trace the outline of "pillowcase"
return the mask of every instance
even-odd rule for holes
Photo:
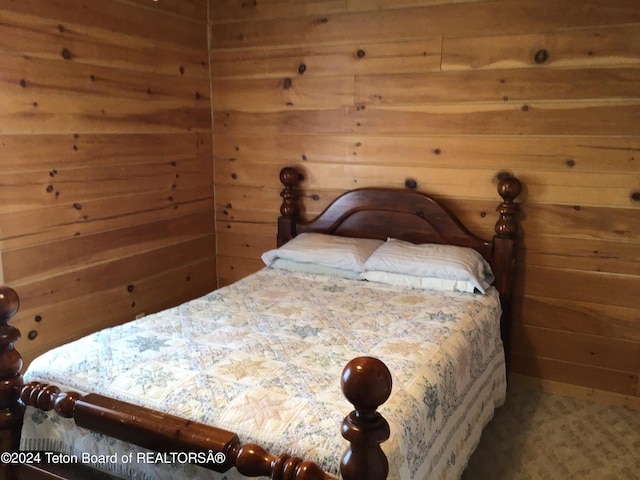
[[[298,262],[281,258],[277,258],[270,264],[270,268],[317,275],[321,275],[351,279],[360,279],[361,274],[352,270],[348,270],[310,263]]]
[[[381,271],[409,275],[417,277],[433,277],[443,279],[468,282],[484,294],[495,279],[488,262],[476,251],[470,248],[447,245],[431,244],[417,244],[390,238],[369,257],[365,264],[365,269],[369,271]]]
[[[265,252],[261,258],[268,267],[278,258],[299,262],[316,264],[328,267],[354,271],[359,273],[364,271],[364,264],[369,257],[377,248],[385,243],[381,240],[344,237],[317,233],[304,233],[295,237],[279,248]]]
[[[419,289],[426,289],[444,291],[451,291],[473,293],[476,291],[474,285],[467,281],[443,279],[434,277],[424,277],[379,271],[366,271],[359,275],[361,279],[372,282],[381,283],[388,285],[400,286]]]

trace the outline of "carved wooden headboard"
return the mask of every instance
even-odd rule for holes
[[[286,167],[281,170],[280,179],[285,188],[281,191],[282,202],[278,224],[278,247],[300,233],[315,232],[354,237],[385,239],[391,237],[417,243],[431,243],[448,244],[473,248],[489,261],[496,279],[494,284],[499,292],[503,310],[501,325],[503,341],[508,353],[509,328],[511,321],[511,301],[514,279],[516,240],[518,230],[517,215],[519,207],[514,201],[521,191],[521,183],[517,178],[509,176],[499,179],[497,191],[502,200],[497,206],[498,215],[495,226],[495,234],[492,239],[486,240],[474,234],[448,209],[426,194],[410,189],[372,188],[361,188],[346,192],[335,200],[316,218],[307,220],[301,218],[299,201],[301,196],[299,184],[305,178],[297,168]]]

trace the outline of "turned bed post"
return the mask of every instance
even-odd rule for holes
[[[0,452],[13,451],[18,450],[24,411],[24,405],[20,402],[19,395],[23,385],[23,379],[20,372],[23,363],[20,354],[14,349],[14,343],[21,338],[19,330],[7,323],[17,311],[19,306],[19,298],[15,291],[8,287],[0,286]],[[4,462],[0,462],[0,479],[11,479],[10,465]]]
[[[492,257],[492,267],[500,274],[496,276],[496,287],[500,295],[500,299],[503,312],[501,319],[501,335],[504,345],[507,368],[510,363],[510,329],[512,313],[512,304],[511,300],[513,287],[513,277],[515,269],[516,242],[518,230],[516,216],[520,208],[514,201],[521,192],[522,187],[520,182],[516,177],[507,176],[499,180],[497,190],[503,201],[495,210],[500,214],[495,226],[494,249]]]
[[[299,197],[298,185],[302,181],[304,177],[299,171],[292,167],[284,167],[280,173],[280,180],[284,187],[280,194],[282,198],[282,203],[280,209],[281,216],[278,219],[278,223],[277,246],[280,247],[295,236],[296,228],[296,223],[300,214],[298,201]]]
[[[342,424],[342,436],[351,443],[342,459],[341,466],[341,473],[344,480],[386,480],[388,473],[388,460],[379,445],[390,437],[390,430],[387,422],[376,409],[389,398],[392,387],[392,380],[390,372],[383,362],[373,357],[358,357],[348,363],[343,372],[341,382],[343,392],[345,396],[356,408],[344,420]]]

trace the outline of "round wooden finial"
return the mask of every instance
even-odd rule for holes
[[[374,411],[388,399],[391,393],[392,387],[392,378],[388,369],[384,363],[378,359],[373,357],[359,357],[350,361],[343,370],[341,381],[342,390],[346,398],[360,411]]]
[[[392,387],[392,380],[390,372],[383,362],[373,357],[359,357],[350,361],[344,369],[341,380],[342,389],[345,396],[354,406],[355,410],[344,419],[342,425],[342,435],[350,444],[342,458],[340,468],[343,480],[358,480],[365,478],[372,480],[383,480],[387,478],[389,467],[387,458],[379,445],[390,437],[390,428],[388,423],[376,409],[387,400],[390,395]]]
[[[520,194],[522,189],[521,183],[516,177],[509,176],[500,179],[497,189],[498,193],[504,200],[506,202],[510,203],[514,201],[516,197]]]
[[[287,187],[295,187],[303,178],[302,174],[297,170],[293,167],[286,167],[281,170],[280,175],[280,179],[281,183]]]
[[[4,286],[0,286],[0,321],[1,321],[6,323],[17,311],[19,307],[19,298],[17,294],[13,289]]]

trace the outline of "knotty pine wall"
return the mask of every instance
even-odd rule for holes
[[[282,165],[298,165],[306,170],[306,213],[315,215],[342,191],[362,185],[402,186],[407,178],[415,179],[420,189],[433,192],[481,234],[492,235],[496,175],[506,170],[525,181],[513,366],[517,372],[633,396],[639,396],[640,323],[639,126],[640,5],[637,1],[517,0],[489,1],[405,0],[235,1],[175,0],[105,0],[97,3],[74,0],[0,0],[0,264],[4,283],[15,286],[23,300],[16,324],[24,332],[19,347],[28,361],[39,351],[86,332],[173,304],[215,287],[215,269],[222,285],[260,268],[259,253],[274,246],[280,187],[276,176]],[[212,179],[215,175],[215,228]]]
[[[141,314],[159,310],[215,288],[216,282],[212,141],[206,0],[121,0],[0,0],[0,241],[4,283],[18,290],[22,305],[14,323],[21,331],[23,339],[17,345],[27,364],[37,353],[93,330],[132,319]]]
[[[317,214],[338,194],[353,187],[373,185],[402,187],[407,178],[416,179],[419,189],[433,192],[481,234],[491,236],[494,220],[496,175],[506,170],[524,181],[521,242],[512,364],[514,372],[637,397],[640,391],[640,2],[636,0],[509,0],[497,1],[417,0],[231,1],[211,2],[211,63],[219,278],[223,285],[261,267],[259,253],[275,246],[275,224],[279,203],[278,170],[284,165],[298,165],[306,171],[306,213]]]

